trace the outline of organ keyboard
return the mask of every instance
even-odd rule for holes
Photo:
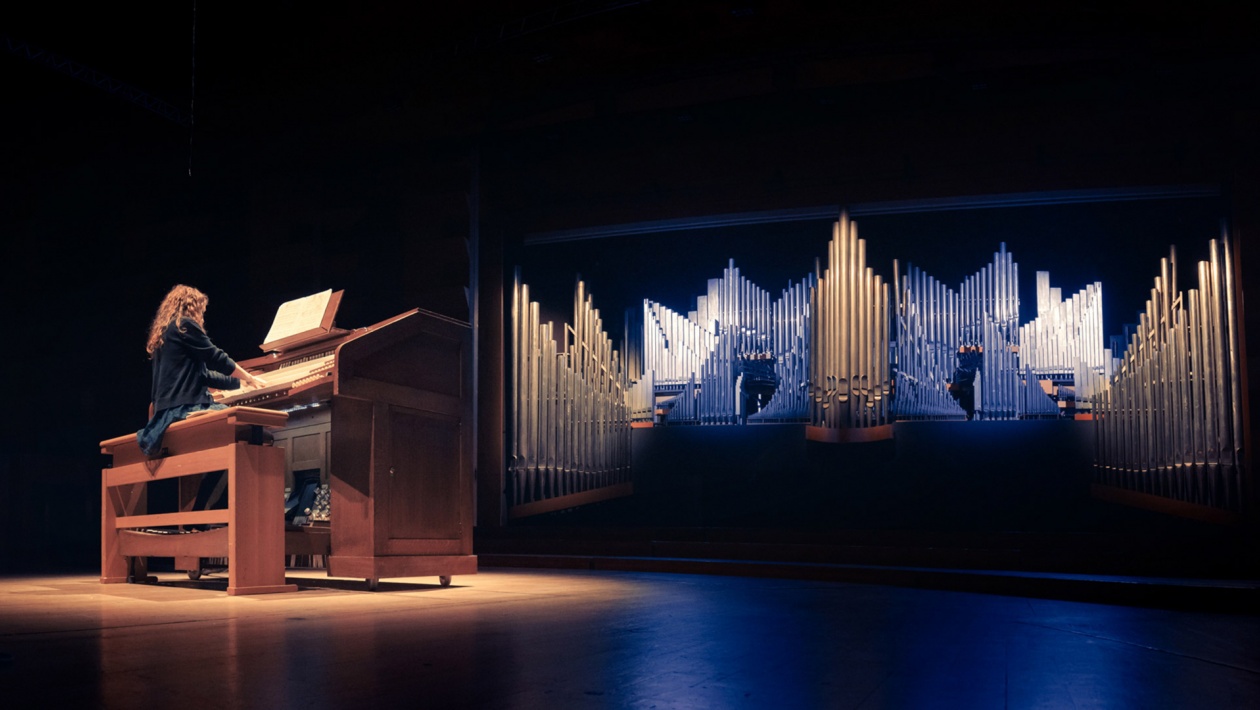
[[[214,396],[217,402],[229,405],[258,406],[270,402],[286,402],[297,404],[317,401],[328,398],[331,393],[326,391],[331,387],[331,379],[336,365],[335,350],[320,347],[319,351],[293,360],[286,359],[280,364],[271,369],[267,369],[269,362],[265,359],[247,361],[241,366],[265,380],[267,385],[261,388],[242,388],[214,392]]]
[[[333,331],[332,335],[325,334],[306,344],[299,343],[282,352],[272,352],[260,357],[238,362],[242,368],[266,381],[266,387],[215,391],[213,395],[216,402],[231,406],[258,406],[275,409],[297,408],[329,400],[332,394],[338,362],[337,349],[342,344],[389,327],[394,323],[420,311],[412,311],[365,328]]]

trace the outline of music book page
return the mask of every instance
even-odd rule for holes
[[[265,344],[276,343],[297,335],[327,330],[323,324],[333,293],[332,288],[322,292],[287,302],[279,307],[270,330],[264,340]]]

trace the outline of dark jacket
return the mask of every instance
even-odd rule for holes
[[[181,405],[213,403],[213,398],[208,391],[209,387],[231,390],[240,387],[239,379],[229,376],[238,366],[225,352],[217,347],[194,321],[182,317],[177,325],[173,322],[166,328],[163,345],[153,355],[151,400],[155,412]]]

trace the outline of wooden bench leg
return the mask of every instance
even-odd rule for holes
[[[238,443],[234,460],[228,471],[229,520],[228,531],[229,575],[228,595],[238,595],[296,591],[297,585],[285,583],[285,562],[283,500],[285,466],[284,449],[267,446],[255,446]]]
[[[178,495],[179,511],[188,512],[195,510],[198,495],[202,482],[207,474],[202,473],[178,478]],[[174,570],[187,572],[191,579],[200,578],[202,557],[176,556],[174,560]]]
[[[116,526],[116,519],[121,516],[144,514],[147,508],[147,492],[146,485],[142,483],[108,487],[105,482],[106,478],[103,472],[102,479],[101,583],[126,583],[132,578],[147,578],[147,560],[128,560],[119,551],[119,532]]]

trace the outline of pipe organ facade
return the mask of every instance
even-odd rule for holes
[[[841,430],[881,428],[881,435],[891,436],[891,370],[889,360],[889,285],[866,264],[866,241],[858,237],[857,226],[843,211],[833,226],[833,236],[829,242],[826,267],[816,263],[817,283],[814,288],[810,306],[811,334],[809,387],[812,398],[809,437],[821,440],[834,440]]]
[[[529,286],[521,282],[518,270],[513,288],[511,348],[511,442],[508,498],[515,510],[528,510],[575,495],[591,499],[593,491],[623,488],[630,484],[629,385],[620,354],[613,346],[601,317],[582,281],[576,283],[573,305],[573,323],[556,328],[554,322],[541,322],[538,303],[530,300]]]
[[[1036,272],[1036,318],[1020,323],[1019,268],[1003,242],[989,263],[952,288],[910,263],[903,272],[895,260],[891,285],[867,264],[866,241],[858,237],[857,226],[843,211],[834,223],[825,258],[816,258],[813,272],[774,295],[744,277],[732,260],[685,316],[651,299],[626,312],[622,350],[615,349],[582,281],[575,285],[572,325],[543,322],[518,271],[512,295],[510,497],[512,510],[527,510],[551,501],[589,502],[591,490],[631,491],[630,430],[633,425],[673,424],[714,425],[774,422],[804,423],[806,438],[818,441],[862,441],[891,437],[894,420],[952,419],[1013,420],[1077,415],[1092,420],[1094,483],[1101,495],[1142,494],[1233,513],[1245,507],[1243,365],[1239,348],[1241,295],[1234,255],[1227,237],[1209,241],[1207,260],[1197,263],[1197,289],[1178,291],[1176,251],[1164,259],[1137,324],[1125,325],[1123,335],[1104,336],[1102,283],[1094,281],[1065,299],[1046,271]]]
[[[627,324],[625,347],[639,346],[627,361],[614,346],[580,279],[575,286],[572,325],[545,324],[518,273],[513,295],[511,501],[524,505],[629,482],[630,423],[735,424],[760,421],[804,422],[809,439],[836,441],[890,436],[892,420],[962,418],[966,406],[981,420],[1006,420],[1061,416],[1060,406],[1043,385],[1071,386],[1077,407],[1093,412],[1095,437],[1097,484],[1226,509],[1242,506],[1242,418],[1236,265],[1227,238],[1210,241],[1208,259],[1197,264],[1198,289],[1178,291],[1176,253],[1163,260],[1138,324],[1126,327],[1123,351],[1104,337],[1102,285],[1096,281],[1065,299],[1045,271],[1037,272],[1037,317],[1020,325],[1019,266],[1002,243],[990,262],[953,289],[912,264],[903,272],[895,261],[892,289],[866,262],[866,243],[846,214],[840,213],[823,259],[816,260],[814,272],[772,295],[743,276],[732,260],[686,316],[649,299]],[[964,406],[957,387],[961,374],[973,385]]]
[[[810,358],[810,311],[811,295],[815,287],[815,278],[812,274],[804,279],[786,287],[772,306],[771,322],[772,326],[770,351],[777,387],[767,405],[749,415],[749,419],[761,421],[802,421],[810,414],[811,398],[808,385]]]
[[[963,415],[960,406],[949,393],[948,387],[954,372],[960,343],[961,310],[958,293],[911,263],[896,284],[896,328],[895,332],[896,394],[893,404],[895,414],[900,419],[920,419],[951,418]]]
[[[825,268],[816,263],[815,272],[783,289],[776,299],[744,277],[731,261],[720,278],[709,280],[706,294],[697,298],[695,310],[685,316],[658,303],[644,300],[642,323],[642,378],[632,386],[635,420],[662,412],[665,423],[732,424],[754,421],[806,421],[819,430],[863,429],[890,425],[892,385],[889,357],[889,286],[866,264],[865,241],[857,237],[856,225],[843,213],[833,227]],[[645,381],[652,382],[653,404],[648,404]]]
[[[709,358],[717,344],[717,334],[691,317],[685,316],[659,303],[645,300],[643,306],[643,352],[644,372],[654,372],[656,382],[663,386],[682,384],[695,374]]]
[[[1104,348],[1102,284],[1096,281],[1064,301],[1061,296],[1061,289],[1050,287],[1049,272],[1039,271],[1037,275],[1037,318],[1020,327],[1019,345],[1021,358],[1026,368],[1039,378],[1059,382],[1072,382],[1077,409],[1087,408],[1106,377],[1110,374],[1112,358],[1110,349]]]
[[[1005,420],[1020,418],[1026,405],[1027,382],[1023,382],[1017,358],[1018,350],[1019,305],[1018,266],[1002,242],[991,263],[963,281],[960,288],[962,312],[960,337],[962,345],[979,346],[983,355],[982,363],[976,378],[975,408],[978,419]]]
[[[643,417],[644,380],[649,382],[669,423],[734,424],[753,419],[799,419],[807,416],[805,385],[809,353],[807,345],[809,278],[785,288],[776,299],[742,275],[732,259],[720,278],[708,280],[707,293],[696,298],[696,308],[685,316],[649,299],[643,302],[643,378],[634,386],[638,403],[635,408],[635,419]]]
[[[1238,273],[1228,237],[1208,242],[1208,259],[1196,264],[1197,289],[1178,291],[1176,249],[1160,262],[1160,271],[1115,373],[1095,397],[1095,484],[1231,512],[1243,510],[1244,439],[1238,327]]]
[[[896,395],[893,406],[898,419],[954,418],[964,416],[964,411],[950,391],[951,384],[958,385],[959,361],[965,349],[977,350],[979,363],[974,376],[974,409],[977,419],[1004,420],[1058,415],[1058,405],[1044,392],[1036,372],[1024,356],[1020,323],[1018,265],[1002,242],[990,263],[968,278],[955,291],[911,264],[900,277],[896,289]],[[1101,328],[1091,334],[1101,339]]]

